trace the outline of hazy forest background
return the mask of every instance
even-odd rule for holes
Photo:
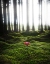
[[[0,0],[0,64],[50,64],[50,0]],[[28,46],[23,43],[26,42],[30,42],[30,44]]]

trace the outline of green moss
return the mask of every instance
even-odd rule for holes
[[[1,40],[3,40],[3,41],[0,41],[0,64],[50,64],[50,42],[48,43],[48,41],[50,41],[50,39],[48,37],[44,37],[47,36],[46,34],[48,34],[48,32],[45,32],[45,34],[44,33],[39,33],[39,32],[37,32],[37,35],[35,31],[35,36],[32,31],[32,33],[28,33],[28,36],[27,33],[26,34],[25,33],[24,34],[23,33],[16,33],[14,32],[14,33],[10,33],[6,35],[6,37],[2,39],[1,37]],[[29,41],[30,42],[30,45],[29,46],[24,45],[24,43],[25,41]],[[7,38],[7,41],[6,38]],[[25,35],[24,35],[25,34]],[[31,35],[31,36],[30,36]],[[34,35],[34,36],[33,35]]]
[[[4,55],[0,55],[0,64],[14,64],[15,62],[13,57],[12,56]]]

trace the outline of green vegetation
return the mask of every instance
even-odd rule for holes
[[[46,31],[42,33],[38,32],[36,32],[32,33],[34,32],[24,33],[26,32],[22,33],[10,33],[1,37],[0,38],[0,64],[50,64],[50,35],[49,37],[50,33],[49,31]],[[29,41],[30,43],[30,45],[28,46],[24,45],[25,40],[26,41]]]

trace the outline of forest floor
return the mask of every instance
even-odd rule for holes
[[[30,33],[24,33],[26,32],[22,33],[17,33],[13,32],[6,35],[4,35],[1,37],[0,38],[0,64],[50,64],[50,32],[48,31],[42,33],[36,32],[32,33],[34,32]],[[24,41],[25,43],[27,41],[31,43],[27,46],[25,44],[24,46]]]

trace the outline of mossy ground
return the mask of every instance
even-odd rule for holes
[[[10,33],[1,37],[0,38],[0,64],[50,64],[50,36],[47,34],[49,34],[48,31],[44,33],[38,33],[40,32],[34,33],[13,33],[15,32],[11,33]],[[24,45],[25,40],[26,41],[29,41],[30,43],[30,45],[28,46]]]

